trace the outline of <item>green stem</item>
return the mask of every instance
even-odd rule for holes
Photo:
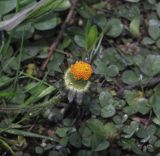
[[[16,0],[16,13],[19,11],[20,7],[20,1],[18,0]]]
[[[24,76],[21,77],[19,78],[24,78],[25,75],[26,78],[29,78],[37,81],[42,83],[43,84],[47,85],[48,86],[52,86],[50,84],[46,82],[35,77],[26,73],[22,72],[19,74]]]
[[[16,154],[9,145],[9,144],[0,138],[0,144],[1,144],[12,153],[12,155],[16,156]]]
[[[49,100],[42,103],[36,104],[33,106],[27,106],[15,107],[1,108],[0,107],[0,112],[6,112],[6,114],[8,110],[8,113],[13,111],[17,112],[18,110],[22,110],[26,112],[31,111],[32,111],[43,108],[47,107],[51,105],[54,105],[58,103],[63,100],[58,94],[57,96],[52,98]]]

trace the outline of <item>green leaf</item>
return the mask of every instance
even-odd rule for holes
[[[119,68],[115,65],[111,65],[106,68],[106,73],[107,71],[106,75],[110,77],[114,77],[118,75],[119,71]]]
[[[54,73],[55,71],[62,72],[60,68],[61,63],[63,63],[64,57],[64,55],[63,54],[55,53],[53,59],[52,57],[52,61],[51,59],[48,65],[48,70],[51,72],[48,74],[54,75]]]
[[[101,106],[99,104],[95,103],[91,103],[91,106],[90,104],[89,108],[91,112],[92,113],[96,115],[100,115],[101,110]]]
[[[87,147],[91,147],[91,141],[92,137],[90,137],[92,136],[88,137],[82,139],[82,144]]]
[[[87,147],[91,147],[92,131],[85,125],[83,125],[79,130],[80,133],[82,138],[82,144]]]
[[[139,123],[138,123],[134,121],[132,121],[130,125],[126,126],[123,128],[123,132],[127,134],[124,135],[125,138],[131,138],[138,129],[139,127]]]
[[[100,74],[106,77],[106,79],[110,78],[111,76],[111,78],[115,76],[119,73],[119,71],[124,69],[124,62],[125,60],[122,56],[121,58],[115,48],[108,48],[104,50],[103,50],[99,56],[99,58],[97,58],[94,62],[95,66],[96,64],[95,72],[96,74]]]
[[[121,140],[121,144],[123,148],[123,149],[127,150],[131,150],[134,145],[135,147],[135,139],[133,138],[129,139],[123,139]]]
[[[13,10],[16,6],[16,0],[0,0],[0,16],[1,16]]]
[[[154,119],[153,117],[153,123],[155,123],[155,124],[160,126],[160,119],[155,117]]]
[[[102,91],[99,96],[99,99],[101,107],[104,107],[105,106],[113,103],[112,95],[108,92],[106,91]]]
[[[146,45],[150,45],[155,43],[155,41],[148,37],[144,37],[142,41],[142,44]]]
[[[93,19],[95,24],[99,26],[102,30],[106,27],[107,23],[107,21],[106,17],[100,14],[96,14],[98,15],[95,15],[94,19]],[[106,3],[106,2],[105,1],[105,3]]]
[[[136,5],[132,5],[128,6],[127,4],[125,5],[120,5],[118,8],[118,10],[116,10],[118,15],[121,17],[125,18],[130,21],[131,21],[136,17],[140,16],[140,10],[138,6]]]
[[[62,146],[67,146],[68,142],[68,136],[61,138],[59,142]]]
[[[146,74],[149,76],[154,76],[160,73],[160,55],[154,55],[151,54],[147,55],[147,56],[144,62],[141,67],[141,70]]]
[[[80,133],[82,138],[90,137],[92,134],[91,130],[86,126],[84,124],[79,130]]]
[[[106,134],[106,138],[109,139],[113,139],[117,137],[118,135],[118,131],[115,125],[111,122],[107,123],[104,125],[105,132]]]
[[[56,88],[52,86],[50,86],[48,87],[41,92],[38,96],[38,98],[41,98],[45,96],[50,94],[51,93],[56,90]]]
[[[156,148],[160,148],[160,140],[159,140],[157,141],[156,141],[154,145],[155,145]]]
[[[156,131],[157,127],[156,129],[156,126],[152,125],[150,125],[147,127],[141,126],[136,134],[139,138],[141,138],[145,139],[150,137],[154,135]]]
[[[71,128],[65,127],[61,127],[63,128],[57,128],[56,130],[56,134],[60,137],[66,137],[67,133]]]
[[[74,132],[76,133],[72,133],[69,137],[69,143],[73,146],[79,148],[80,148],[82,144],[80,135],[78,134],[80,133]]]
[[[0,77],[0,87],[4,86],[11,82],[13,79],[10,78],[4,75]]]
[[[30,12],[34,10],[35,9],[37,5],[34,3],[34,4],[30,6],[27,8],[26,8],[20,12],[16,14],[16,15],[9,19],[4,21],[0,22],[0,30],[4,30],[8,31],[13,29],[28,17]]]
[[[94,48],[97,40],[98,34],[97,27],[94,25],[90,27],[86,35],[85,36],[85,43],[86,47],[85,45],[86,49],[86,50],[90,50]]]
[[[39,95],[40,93],[43,92],[44,89],[48,88],[42,83],[41,82],[37,82],[37,83],[36,82],[32,83],[26,86],[26,91],[29,91],[32,95],[36,95],[36,96]],[[30,86],[31,88],[29,88]],[[35,83],[35,84],[34,84]],[[33,86],[32,85],[33,85]],[[29,88],[29,89],[28,89]]]
[[[141,0],[126,0],[124,1],[135,3],[139,2]]]
[[[91,119],[87,120],[86,124],[92,132],[93,132],[98,136],[102,138],[105,138],[105,132],[103,123],[99,120],[97,119]]]
[[[44,151],[42,147],[38,146],[35,147],[35,152],[38,154],[42,154]]]
[[[40,20],[40,22],[35,23],[34,26],[37,30],[41,30],[41,31],[53,29],[54,28],[61,23],[61,19],[58,17],[51,17],[50,19]]]
[[[159,2],[156,6],[156,10],[159,17],[160,17],[160,4]]]
[[[157,40],[160,36],[160,22],[156,19],[151,19],[149,22],[149,27],[148,32],[150,36],[153,40]]]
[[[8,129],[6,130],[5,131],[5,132],[11,134],[21,136],[34,138],[38,138],[45,139],[53,141],[53,138],[38,134],[26,131],[15,129]]]
[[[25,97],[25,93],[24,88],[18,85],[17,86],[16,90],[12,88],[13,89],[9,88],[10,92],[11,90],[14,95],[11,100],[13,102],[11,103],[22,104],[24,101]]]
[[[101,91],[99,98],[101,109],[101,116],[105,118],[111,117],[112,116],[116,113],[115,108],[113,105],[113,101],[112,96],[109,92],[105,91],[103,91],[102,93]]]
[[[28,18],[31,19],[33,19],[37,17],[41,17],[43,15],[47,15],[45,14],[50,13],[50,11],[57,10],[64,10],[70,7],[70,5],[69,0],[54,0],[56,1],[50,0],[43,0],[45,1],[40,1],[36,7],[30,14]]]
[[[130,90],[125,90],[124,95],[124,97],[126,101],[129,106],[133,106],[129,108],[134,110],[132,110],[133,112],[138,110],[136,108],[137,106],[141,101],[145,100],[145,98],[143,98],[142,93],[143,92],[133,90],[133,92],[129,91]]]
[[[14,94],[16,93],[11,92],[0,92],[0,97],[11,97],[17,94]]]
[[[98,59],[95,63],[96,67],[95,72],[96,74],[107,75],[107,70],[106,72],[107,65],[109,62],[108,63],[107,59],[105,63],[104,61],[99,59],[99,61]]]
[[[13,32],[13,37],[17,39],[22,39],[23,36],[25,38],[23,39],[28,39],[29,38],[33,35],[34,31],[34,28],[33,28],[31,23],[26,23],[28,24],[23,24],[19,26],[16,27],[14,33]]]
[[[75,35],[74,38],[74,40],[78,46],[85,48],[85,40],[83,35]]]
[[[25,86],[25,90],[28,92],[29,92],[33,89],[37,87],[39,87],[37,86],[41,84],[38,82],[39,83],[33,82],[29,83],[29,84]]]
[[[149,113],[147,112],[152,108],[149,105],[148,100],[144,97],[143,97],[141,92],[131,91],[125,91],[125,98],[129,106],[128,106],[124,108],[124,112],[128,114],[134,114],[138,112],[144,115],[145,114]]]
[[[160,120],[160,98],[159,94],[155,94],[157,93],[153,94],[153,95],[150,100],[151,105],[152,103],[153,110],[157,118]]]
[[[138,108],[138,111],[140,111],[140,108],[146,110],[145,109],[145,107],[148,107],[148,99],[147,99],[144,97],[142,92],[133,90],[134,91],[125,90],[124,94],[124,98],[125,98],[128,104],[129,105],[134,107],[132,108]],[[141,107],[142,105],[142,108]]]
[[[9,145],[9,144],[0,138],[0,144],[1,144],[8,150],[15,156],[16,156],[16,154]]]
[[[29,91],[31,95],[27,100],[26,98],[26,101],[21,105],[25,106],[37,101],[38,100],[41,98],[43,98],[41,97],[47,93],[42,92],[47,88],[43,83],[39,82],[37,83],[30,83],[30,84],[26,86],[26,91]],[[50,89],[53,90],[51,86],[48,91],[50,91]],[[40,94],[40,98],[39,96]]]
[[[156,42],[156,46],[160,49],[160,40],[159,38]]]
[[[59,4],[55,10],[58,11],[63,11],[71,7],[71,4],[69,0],[63,0],[63,2],[62,0],[60,4],[59,2]]]
[[[130,70],[125,70],[122,75],[122,81],[127,84],[134,85],[132,84],[137,84],[140,80],[139,79],[139,75],[137,75],[134,71]]]
[[[83,18],[87,18],[88,19],[94,17],[96,14],[96,12],[92,7],[88,6],[89,5],[85,2],[87,1],[83,1],[82,3],[82,7],[80,8],[81,7],[77,7],[78,12]]]
[[[78,156],[93,156],[92,152],[88,150],[80,150],[77,155]]]
[[[35,1],[33,0],[22,0],[19,2],[22,7],[27,5]]]
[[[108,141],[103,141],[105,142],[101,142],[94,150],[95,151],[102,151],[108,148],[110,144],[109,143]]]
[[[123,29],[123,25],[121,21],[119,20],[121,19],[112,18],[112,19],[108,21],[108,27],[110,28],[109,31],[106,32],[106,35],[112,37],[116,38],[117,37],[122,33]]]
[[[135,17],[131,22],[129,28],[130,33],[135,37],[139,37],[140,35],[140,30],[139,32],[140,26],[140,17]]]
[[[111,104],[110,104],[106,106],[101,109],[101,116],[104,118],[113,117],[111,116],[115,115],[116,111],[114,106]]]
[[[152,5],[156,4],[156,0],[148,0],[148,3]]]
[[[14,29],[14,28],[25,20],[34,20],[38,18],[47,14],[56,9],[66,9],[66,7],[60,5],[63,4],[64,6],[64,0],[54,0],[56,1],[50,0],[44,0],[39,2],[34,2],[29,5],[22,10],[16,14],[11,18],[7,20],[0,22],[0,30],[6,30],[8,31]],[[67,0],[65,0],[65,4],[67,1],[67,9],[69,5],[68,4],[69,1]]]

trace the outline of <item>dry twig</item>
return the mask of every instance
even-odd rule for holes
[[[59,43],[63,36],[63,34],[67,25],[70,21],[72,17],[76,6],[79,0],[72,0],[71,5],[72,3],[72,5],[63,24],[59,33],[56,39],[51,45],[48,50],[48,56],[47,58],[43,63],[41,67],[41,69],[42,71],[46,69],[47,66],[49,61],[57,47]]]

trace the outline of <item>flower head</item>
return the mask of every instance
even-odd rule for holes
[[[70,71],[73,75],[76,80],[88,80],[91,76],[93,72],[91,65],[85,62],[81,61],[77,61],[75,64],[71,65],[70,70]]]
[[[87,91],[90,85],[90,82],[87,80],[91,77],[93,70],[92,72],[92,68],[91,65],[85,62],[81,61],[77,61],[75,64],[71,65],[70,69],[69,67],[64,76],[64,78],[65,84],[67,89],[80,93]]]

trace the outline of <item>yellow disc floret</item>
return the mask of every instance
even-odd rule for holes
[[[93,72],[91,65],[85,62],[81,61],[76,61],[76,63],[72,65],[71,64],[70,71],[73,75],[76,80],[88,80],[91,76]]]

